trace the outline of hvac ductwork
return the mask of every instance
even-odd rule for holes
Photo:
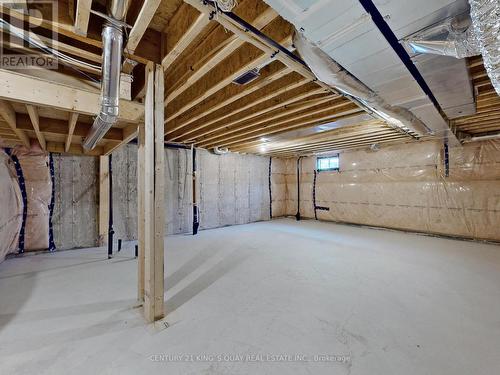
[[[402,107],[392,106],[343,68],[315,44],[307,39],[303,34],[296,32],[294,38],[294,44],[298,51],[309,67],[319,80],[348,96],[356,99],[374,113],[394,127],[400,128],[404,131],[410,131],[419,135],[431,133],[429,129],[414,115],[409,111]]]
[[[460,58],[482,55],[485,67],[489,77],[496,91],[500,96],[500,0],[469,0],[470,8],[470,16],[460,16],[446,20],[406,39],[404,43],[416,53],[435,54]]]
[[[103,53],[102,58],[101,108],[100,112],[95,119],[93,124],[83,143],[83,147],[87,150],[93,149],[117,120],[119,112],[120,84],[120,79],[122,59],[123,41],[123,31],[121,23],[108,20],[102,30]],[[110,17],[117,21],[122,21],[125,17],[129,2],[128,0],[112,0],[109,5],[108,10]]]

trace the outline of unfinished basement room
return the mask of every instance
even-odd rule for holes
[[[121,375],[128,374],[211,375],[497,375],[500,367],[500,0],[7,0],[0,3],[0,375]]]

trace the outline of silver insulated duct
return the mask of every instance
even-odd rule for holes
[[[296,32],[294,38],[294,44],[300,54],[317,78],[321,81],[347,95],[356,99],[379,117],[383,119],[390,125],[407,132],[409,131],[421,135],[427,134],[431,132],[415,115],[405,108],[391,105],[361,82],[347,71],[316,45],[300,33]]]
[[[93,149],[117,120],[119,112],[120,84],[123,44],[123,30],[120,23],[113,23],[112,20],[108,20],[102,30],[103,53],[102,58],[101,108],[100,112],[95,119],[93,124],[83,143],[84,149],[89,150]],[[128,7],[129,0],[112,0],[109,5],[108,10],[110,17],[118,21],[122,21],[125,17],[126,11]]]
[[[485,67],[489,77],[496,91],[500,96],[500,0],[469,0],[470,8],[470,15],[463,16],[447,19],[408,38],[403,42],[416,53],[435,54],[460,58],[482,55]]]

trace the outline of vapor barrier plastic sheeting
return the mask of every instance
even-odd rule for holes
[[[316,206],[325,207],[329,210],[316,210],[318,219],[433,233],[479,239],[500,240],[500,142],[491,141],[471,144],[449,149],[449,176],[447,176],[442,142],[431,141],[419,143],[384,147],[376,152],[368,150],[348,151],[340,154],[340,172],[318,172],[316,183]],[[303,217],[315,218],[313,198],[315,157],[302,159],[301,174],[301,213]],[[288,194],[289,206],[296,207],[296,175],[288,166],[286,174],[287,185],[294,194]],[[297,159],[288,159],[295,163]],[[293,209],[286,214],[293,214]]]
[[[19,235],[22,223],[22,213],[23,207],[20,189],[17,180],[16,173],[9,157],[4,151],[0,151],[0,207],[2,208],[0,211],[0,263],[4,259],[7,254],[16,251],[18,247]]]
[[[51,202],[52,194],[52,182],[49,167],[49,157],[47,153],[42,151],[32,150],[27,151],[23,148],[16,148],[13,152],[18,158],[23,172],[25,183],[27,198],[27,215],[25,227],[24,251],[37,250],[44,250],[49,248],[49,221],[50,213],[49,206]]]

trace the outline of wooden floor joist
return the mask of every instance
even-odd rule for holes
[[[180,117],[167,124],[166,129],[166,135],[170,134],[191,124],[217,111],[218,112],[224,113],[226,108],[231,104],[263,88],[280,79],[291,72],[288,68],[278,65],[274,65],[269,68],[274,68],[271,73],[246,86],[238,86],[234,85],[202,102],[198,107],[189,112],[189,115]],[[171,139],[177,139],[183,136],[183,133],[180,134],[174,133]],[[270,90],[271,93],[276,90]]]
[[[26,108],[32,123],[32,125],[39,143],[42,150],[46,150],[46,143],[45,138],[41,131],[40,132],[39,117],[38,111],[36,107],[31,105],[26,105]]]
[[[5,101],[0,99],[0,115],[5,121],[19,140],[21,144],[27,147],[30,147],[30,141],[23,130],[19,129],[17,125],[17,121],[16,114],[11,104]]]

